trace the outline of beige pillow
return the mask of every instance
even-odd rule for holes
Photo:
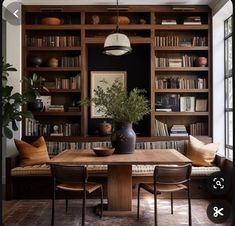
[[[194,137],[193,136],[189,136],[188,149],[187,147],[186,157],[187,157],[191,160],[193,165],[204,166],[211,166],[213,161],[214,161],[216,153],[219,147],[219,145],[215,143],[205,144]]]
[[[19,152],[20,156],[20,166],[31,166],[33,165],[47,163],[45,162],[49,161],[49,157],[46,144],[44,139],[42,136],[37,139],[37,140],[30,144],[21,140],[16,140],[15,138],[15,144]]]

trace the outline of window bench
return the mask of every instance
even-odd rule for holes
[[[19,154],[14,156],[10,156],[6,158],[6,199],[10,200],[11,199],[44,198],[50,198],[52,190],[52,183],[50,169],[46,164],[22,167],[18,167],[19,159]],[[197,167],[193,166],[192,171],[192,180],[191,184],[192,192],[192,197],[195,198],[207,197],[206,186],[206,179],[211,173],[223,170],[223,166],[225,158],[217,155],[213,167]],[[154,166],[152,165],[132,165],[133,179],[133,192],[135,195],[136,189],[136,184],[143,182],[150,181],[152,178]],[[96,180],[97,182],[101,182],[105,185],[107,181],[107,166],[103,165],[89,165],[88,169],[90,180]],[[162,148],[174,148],[184,154],[186,145],[187,145],[186,141],[174,141],[169,144],[169,141],[165,141],[165,143]],[[148,147],[156,148],[160,148],[157,146],[162,145],[162,140],[157,142],[146,142],[139,144],[137,142],[137,148],[150,148]],[[98,142],[95,142],[96,147]]]

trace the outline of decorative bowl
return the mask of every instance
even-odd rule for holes
[[[54,17],[45,17],[43,18],[42,18],[40,22],[42,23],[40,24],[47,25],[58,25],[62,24],[62,20],[60,18]]]
[[[207,58],[205,57],[198,57],[197,59],[196,57],[195,64],[196,66],[201,67],[205,67],[207,64]]]
[[[117,24],[117,21],[119,22],[119,24],[129,24],[130,23],[130,19],[126,16],[120,16],[119,15],[118,20],[117,19],[117,16],[113,16],[112,18],[111,16],[110,22],[113,24]]]
[[[93,148],[93,150],[97,156],[108,156],[113,154],[114,150],[114,148],[102,147],[95,147],[97,148]]]

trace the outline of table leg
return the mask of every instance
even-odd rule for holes
[[[108,211],[131,211],[132,207],[132,166],[130,165],[109,165],[108,168]]]

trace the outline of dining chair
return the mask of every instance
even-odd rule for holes
[[[103,188],[102,184],[100,184],[92,182],[88,182],[88,175],[87,168],[84,166],[59,165],[56,164],[51,164],[51,171],[53,179],[53,191],[52,206],[52,210],[51,225],[54,226],[55,208],[56,191],[61,190],[62,190],[68,193],[71,192],[81,192],[83,193],[82,216],[82,226],[85,225],[86,202],[86,195],[91,193],[98,189],[100,189],[101,208],[100,213],[100,217],[102,217],[103,213]],[[68,200],[66,197],[66,213],[68,209]]]
[[[188,201],[188,218],[189,224],[190,226],[192,225],[191,216],[191,211],[190,188],[190,177],[192,168],[192,164],[187,164],[183,165],[172,166],[168,165],[159,165],[155,166],[153,177],[153,183],[140,183],[138,187],[138,194],[137,213],[137,217],[139,220],[140,202],[140,188],[141,188],[153,194],[154,196],[154,220],[155,226],[157,225],[157,195],[162,193],[163,192],[170,192],[171,194],[171,214],[173,214],[173,192],[182,191],[180,190],[185,190],[187,191]]]

